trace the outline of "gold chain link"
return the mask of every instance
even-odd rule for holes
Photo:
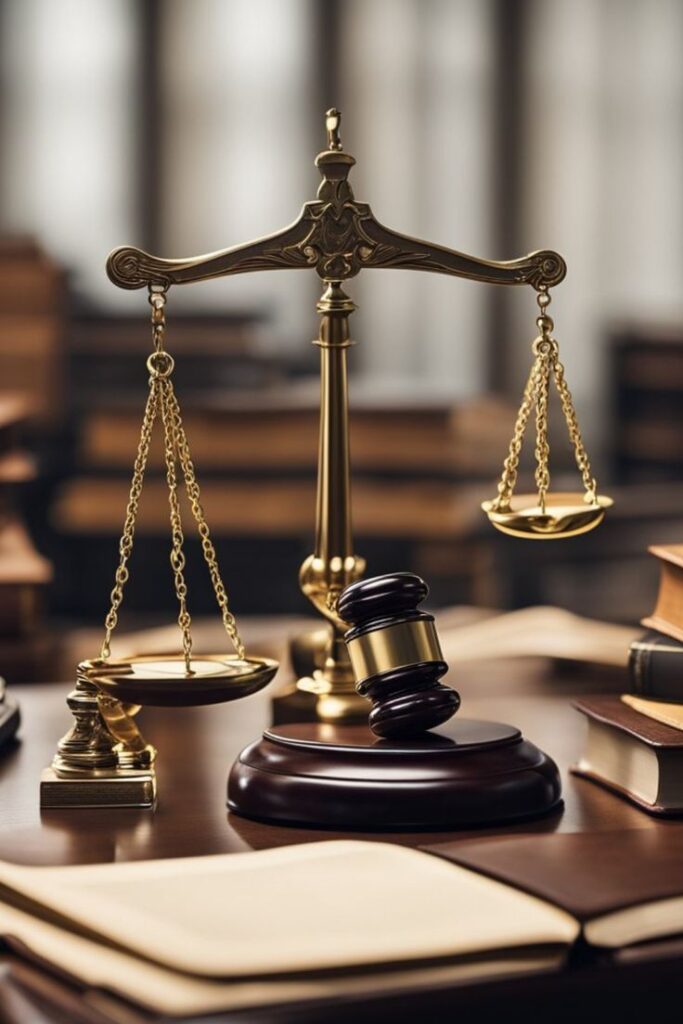
[[[229,608],[228,597],[221,577],[216,554],[201,502],[201,494],[182,421],[179,405],[170,381],[168,381],[168,404],[172,432],[174,436],[175,446],[183,472],[187,492],[194,518],[196,522],[204,556],[209,572],[225,630],[240,658],[245,658],[245,648],[238,631],[235,618]]]
[[[556,385],[567,425],[570,439],[574,449],[576,463],[579,470],[586,493],[585,497],[587,501],[594,502],[597,496],[597,482],[592,474],[589,460],[582,439],[570,391],[565,378],[563,364],[556,358],[553,367]]]
[[[536,356],[538,369],[536,397],[536,436],[535,453],[536,463],[535,478],[538,495],[538,503],[544,515],[546,510],[546,498],[550,483],[549,459],[550,451],[548,436],[548,408],[550,379],[554,360],[557,358],[557,344],[552,335],[554,322],[547,312],[551,299],[546,289],[542,288],[537,295],[537,303],[541,312],[536,321],[540,333],[533,343],[533,350]]]
[[[134,465],[131,486],[127,505],[123,530],[119,545],[120,560],[115,575],[115,584],[110,596],[111,606],[105,620],[105,633],[100,656],[102,660],[107,660],[110,655],[111,636],[118,622],[118,611],[123,598],[123,591],[129,576],[127,564],[133,549],[135,527],[148,457],[153,426],[158,412],[159,395],[155,380],[151,379],[138,448]]]
[[[183,653],[188,676],[191,671],[192,644],[191,619],[187,606],[187,587],[184,575],[186,565],[176,466],[180,463],[193,515],[197,525],[202,547],[225,630],[240,658],[247,655],[228,602],[228,596],[220,574],[215,550],[200,500],[200,491],[181,417],[179,406],[170,377],[174,367],[174,360],[164,349],[166,291],[150,287],[149,293],[154,349],[147,362],[150,375],[149,390],[132,478],[123,531],[119,544],[120,561],[115,574],[115,585],[111,592],[111,605],[105,621],[105,635],[101,650],[101,660],[110,658],[111,637],[118,621],[118,611],[123,599],[123,591],[129,576],[128,561],[132,552],[136,521],[153,428],[157,416],[161,416],[164,435],[164,447],[172,538],[171,560],[176,594],[180,608],[178,620],[183,640]]]
[[[502,476],[497,488],[498,493],[493,505],[494,510],[501,511],[509,508],[509,504],[516,484],[519,462],[525,431],[534,402],[537,365],[535,361],[530,372],[525,388],[515,424],[513,435],[509,448],[508,454],[504,462]]]
[[[554,322],[546,312],[552,298],[544,287],[536,295],[540,313],[536,322],[540,332],[533,344],[534,360],[519,409],[512,438],[493,505],[495,512],[509,509],[517,478],[521,451],[525,432],[532,409],[536,409],[535,479],[540,507],[545,512],[547,494],[550,486],[548,426],[548,407],[550,378],[554,377],[574,452],[577,466],[581,475],[587,501],[594,501],[597,494],[597,486],[582,439],[570,391],[566,382],[564,367],[560,361],[557,342],[553,337]]]
[[[174,434],[171,419],[172,414],[169,407],[169,391],[172,386],[168,378],[163,378],[160,383],[161,409],[163,425],[166,472],[168,491],[172,544],[170,560],[174,576],[175,590],[179,606],[178,622],[182,635],[183,650],[187,675],[191,672],[192,643],[191,628],[191,617],[187,608],[187,586],[184,575],[186,561],[183,548],[184,542],[181,513],[177,490],[176,460],[177,456]]]
[[[551,371],[551,349],[547,340],[543,338],[540,344],[536,343],[537,355],[536,394],[536,436],[535,453],[536,463],[535,478],[538,494],[538,503],[544,515],[546,507],[546,497],[550,483],[549,460],[550,449],[548,439],[548,410],[549,386]]]

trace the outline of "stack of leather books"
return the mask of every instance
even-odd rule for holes
[[[576,706],[588,719],[588,733],[584,754],[575,771],[616,791],[651,813],[668,815],[683,814],[683,545],[653,546],[649,551],[659,560],[661,573],[659,592],[653,613],[642,621],[649,631],[631,643],[629,651],[629,692],[619,697],[597,697],[579,702]]]
[[[683,545],[651,546],[650,551],[660,562],[660,588],[655,608],[652,614],[643,620],[643,625],[649,628],[645,635],[631,645],[629,662],[633,691],[644,696],[664,700],[683,701]]]

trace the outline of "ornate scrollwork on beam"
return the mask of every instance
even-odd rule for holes
[[[393,268],[431,272],[499,284],[529,284],[536,289],[555,286],[565,277],[566,265],[561,256],[550,250],[535,252],[516,260],[500,262],[482,259],[398,233],[381,225],[375,218],[368,204],[356,201],[347,177],[356,160],[341,150],[338,134],[339,114],[334,110],[335,118],[328,117],[329,148],[315,159],[323,177],[316,200],[306,203],[298,220],[280,232],[245,245],[185,260],[166,260],[129,246],[114,250],[109,257],[106,268],[110,279],[121,288],[136,289],[151,284],[165,286],[243,273],[284,269],[314,269],[324,281],[343,281],[355,276],[364,268],[380,269]]]

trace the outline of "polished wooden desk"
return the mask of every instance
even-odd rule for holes
[[[14,687],[22,709],[21,739],[0,758],[0,858],[26,864],[69,864],[225,853],[336,837],[337,833],[277,827],[241,819],[225,810],[225,788],[228,769],[239,750],[260,732],[269,719],[269,691],[235,704],[187,710],[143,709],[144,734],[158,747],[159,802],[156,811],[92,810],[39,811],[38,780],[68,722],[63,684]],[[533,693],[511,695],[510,676],[520,669],[502,665],[471,668],[456,683],[463,696],[463,715],[513,722],[556,759],[563,772],[564,810],[545,818],[500,829],[455,833],[365,834],[361,837],[417,845],[482,835],[566,831],[634,829],[658,830],[665,842],[667,830],[683,828],[683,823],[653,819],[605,790],[568,774],[568,766],[578,755],[582,741],[582,718],[570,708],[569,690],[587,691],[587,678],[556,680],[531,671]],[[353,1015],[357,1020],[440,1020],[448,1011],[470,1009],[480,1015],[495,1009],[498,999],[512,999],[519,1012],[544,1014],[551,1006],[556,1021],[570,1004],[574,1018],[591,1019],[590,1011],[609,1008],[636,1006],[647,985],[650,1012],[654,992],[665,992],[678,983],[681,966],[667,954],[630,967],[589,965],[553,975],[415,994],[354,1004]],[[301,1012],[296,1019],[344,1020],[350,1005]],[[64,1017],[48,1015],[47,1020],[95,1020],[74,1003]]]

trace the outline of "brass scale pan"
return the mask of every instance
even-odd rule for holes
[[[153,706],[186,707],[227,702],[248,696],[262,689],[271,681],[278,669],[278,661],[264,657],[250,657],[240,658],[236,655],[216,654],[192,656],[188,675],[183,655],[150,654],[122,659],[92,659],[81,664],[80,671],[103,692],[124,703]]]
[[[509,535],[526,539],[559,539],[573,537],[590,531],[601,523],[607,510],[614,502],[607,496],[598,496],[593,500],[588,500],[575,493],[556,492],[547,494],[544,509],[540,506],[537,495],[520,495],[512,497],[508,506],[497,510],[494,501],[486,501],[481,505],[493,526]]]

